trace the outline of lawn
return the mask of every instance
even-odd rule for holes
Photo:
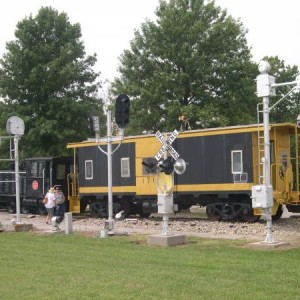
[[[6,300],[13,299],[123,299],[196,299],[300,299],[300,249],[280,250],[255,250],[242,247],[247,242],[212,239],[189,238],[187,245],[165,248],[147,246],[145,236],[110,237],[105,239],[95,238],[75,234],[71,235],[38,235],[30,233],[11,233],[5,232],[0,234],[1,267],[0,276],[0,299]]]

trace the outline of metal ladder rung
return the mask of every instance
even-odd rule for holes
[[[265,155],[265,151],[264,146],[265,143],[264,138],[264,133],[261,129],[260,131],[260,119],[264,119],[260,117],[264,112],[264,111],[260,109],[263,108],[261,103],[260,102],[257,106],[257,126],[258,124],[257,133],[258,153],[258,177],[259,183],[263,183],[264,179],[265,179],[264,172],[264,163],[260,161]]]

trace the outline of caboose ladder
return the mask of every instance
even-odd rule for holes
[[[78,180],[79,175],[77,171],[76,164],[76,156],[75,147],[74,149],[74,164],[73,169],[74,167],[74,172],[70,172],[67,177],[68,194],[69,206],[69,211],[72,212],[76,213],[80,213],[80,205],[79,186],[79,178]]]
[[[257,106],[257,121],[258,129],[257,133],[258,153],[258,178],[259,184],[263,184],[265,183],[264,168],[264,164],[263,159],[265,156],[265,150],[264,143],[265,145],[264,136],[264,132],[261,119],[263,112],[263,110],[260,110],[260,106],[264,105],[262,104],[264,103],[259,103]]]

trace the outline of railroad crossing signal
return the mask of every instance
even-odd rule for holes
[[[155,135],[158,140],[162,143],[162,147],[159,150],[155,156],[156,160],[159,161],[163,156],[166,151],[168,151],[172,157],[176,160],[179,158],[179,154],[177,152],[171,145],[176,138],[179,134],[179,132],[175,129],[169,137],[167,140],[163,135],[162,135],[160,131],[157,131]]]
[[[169,233],[168,226],[169,214],[174,212],[173,201],[173,196],[172,192],[174,187],[174,171],[178,174],[183,174],[185,170],[186,166],[184,160],[179,158],[179,155],[175,149],[171,145],[179,134],[179,132],[175,129],[168,138],[163,136],[160,131],[157,131],[155,135],[157,139],[161,142],[162,146],[156,154],[155,157],[158,163],[157,184],[158,195],[158,200],[157,204],[158,208],[158,213],[163,213],[163,230],[162,235],[168,235]],[[149,164],[144,163],[144,165],[149,166]],[[166,155],[169,153],[172,157]],[[161,160],[162,156],[165,159]]]

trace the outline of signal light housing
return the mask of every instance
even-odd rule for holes
[[[99,118],[95,113],[91,113],[88,118],[88,127],[92,136],[95,136],[95,134],[100,133],[100,125]]]
[[[125,94],[121,94],[116,98],[115,113],[115,120],[117,124],[120,128],[124,128],[128,125],[129,121],[130,107],[130,101],[129,97]]]
[[[164,172],[167,175],[169,175],[173,173],[174,169],[174,163],[171,157],[170,156],[165,159],[159,162],[158,165],[160,172]]]

